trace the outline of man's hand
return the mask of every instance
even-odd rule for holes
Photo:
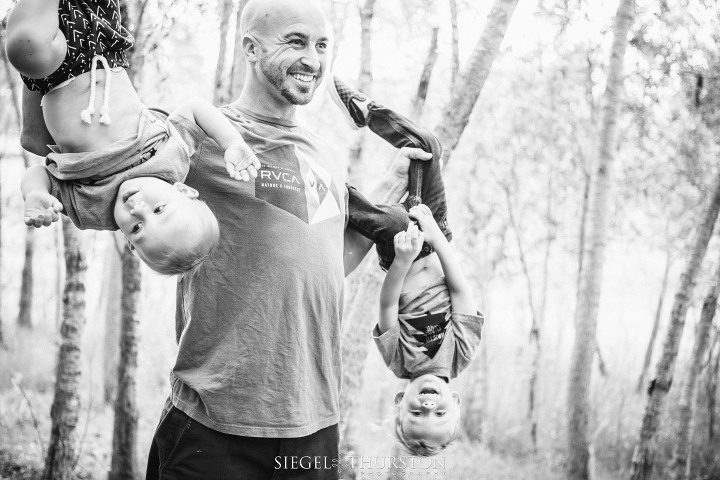
[[[424,235],[425,241],[434,247],[440,242],[446,239],[436,222],[429,207],[423,204],[421,204],[411,208],[408,213],[411,218],[417,221]]]
[[[226,164],[226,168],[230,177],[236,180],[248,181],[252,178],[256,178],[261,165],[251,148],[244,141],[239,140],[231,144],[225,151],[224,157]]]
[[[409,147],[402,147],[399,151],[390,168],[389,173],[394,176],[399,180],[407,182],[410,163],[413,159],[418,160],[427,161],[432,159],[432,154],[425,151],[419,148]]]
[[[44,226],[48,226],[59,219],[59,212],[62,211],[63,207],[59,200],[50,194],[44,191],[33,191],[28,193],[25,200],[24,223],[29,226],[33,226],[37,228]]]
[[[394,238],[395,260],[409,264],[412,263],[417,256],[421,251],[424,239],[424,235],[414,223],[410,223],[407,230],[398,233]]]

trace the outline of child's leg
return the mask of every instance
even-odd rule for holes
[[[7,54],[10,61],[21,74],[31,78],[43,78],[53,73],[62,63],[66,55],[67,45],[65,37],[59,28],[59,22],[58,11],[60,0],[20,0],[13,10],[8,19],[7,30]]]
[[[417,188],[417,170],[422,171],[422,181],[419,189],[422,202],[430,208],[436,221],[448,239],[451,239],[451,233],[447,225],[447,210],[444,187],[441,174],[441,163],[442,147],[432,133],[405,117],[392,110],[377,104],[360,92],[354,90],[335,76],[329,86],[331,97],[347,116],[351,126],[356,129],[367,125],[371,130],[396,148],[409,147],[419,148],[434,155],[431,161],[413,161],[408,190],[412,196]]]

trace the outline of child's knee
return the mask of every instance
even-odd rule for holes
[[[63,35],[58,31],[53,35],[47,33],[33,25],[29,25],[24,21],[8,29],[6,43],[6,50],[9,62],[22,74],[31,78],[43,78],[54,72],[61,64],[65,56],[67,46]]]

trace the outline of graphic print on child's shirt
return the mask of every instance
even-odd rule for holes
[[[450,319],[450,312],[442,312],[433,314],[429,313],[423,316],[410,319],[404,322],[409,326],[408,331],[414,338],[418,342],[418,346],[428,357],[433,358],[439,349],[445,336]]]

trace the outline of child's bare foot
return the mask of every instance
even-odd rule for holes
[[[59,200],[47,192],[41,191],[33,191],[28,193],[25,200],[24,223],[29,226],[33,226],[37,228],[44,226],[48,226],[59,219],[59,212],[62,211],[63,207]]]

